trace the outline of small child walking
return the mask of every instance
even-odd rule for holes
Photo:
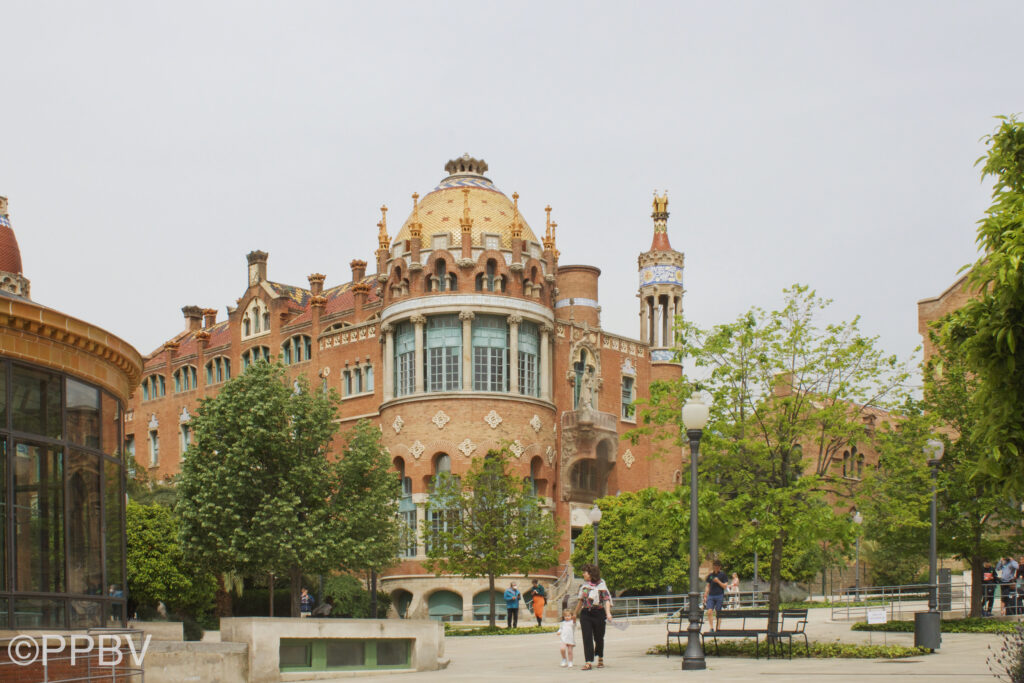
[[[560,667],[573,667],[573,650],[575,643],[575,620],[571,610],[565,610],[563,613],[563,620],[560,624],[559,630],[560,646],[560,652],[562,656]]]

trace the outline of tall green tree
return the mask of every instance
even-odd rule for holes
[[[998,117],[1002,122],[993,134],[984,138],[989,152],[977,161],[982,164],[982,179],[994,179],[992,204],[978,224],[977,242],[983,253],[971,269],[968,281],[978,296],[952,315],[945,327],[945,336],[951,345],[963,347],[969,367],[978,377],[977,402],[980,409],[977,435],[987,452],[977,465],[989,476],[988,481],[1020,497],[1024,492],[1024,468],[1021,464],[1024,453],[1024,123],[1012,117]]]
[[[685,587],[688,568],[687,541],[689,513],[688,503],[684,506],[681,500],[681,489],[674,492],[647,488],[634,492],[624,492],[619,495],[602,498],[596,502],[603,514],[599,530],[599,563],[603,579],[615,590],[647,591],[668,586]],[[571,562],[577,567],[593,561],[593,527],[585,527],[576,540]]]
[[[712,395],[711,417],[702,446],[702,485],[716,490],[734,527],[769,549],[770,611],[777,613],[787,548],[805,552],[812,558],[823,540],[844,547],[853,536],[848,513],[834,512],[825,494],[845,496],[852,492],[842,479],[832,476],[837,455],[868,435],[866,416],[898,399],[908,374],[901,362],[877,349],[877,339],[861,334],[857,321],[823,325],[820,319],[830,303],[798,284],[784,291],[785,306],[770,313],[756,307],[733,322],[705,331],[686,323],[682,329],[684,347],[704,377],[700,385]],[[674,421],[681,435],[680,413],[651,407],[642,418],[655,426],[659,417]],[[683,392],[668,390],[660,394],[673,401]],[[684,377],[675,384],[694,386],[694,381]]]
[[[925,367],[924,407],[943,427],[946,450],[940,467],[939,526],[940,550],[968,562],[974,577],[980,577],[984,560],[1003,554],[1020,542],[1022,514],[1019,502],[1010,495],[1012,489],[1002,485],[998,468],[994,473],[986,464],[991,456],[988,427],[984,426],[987,418],[988,395],[983,389],[984,379],[974,374],[967,349],[933,335],[936,351]],[[971,616],[981,616],[982,587],[980,581],[972,581]]]
[[[376,617],[377,597],[375,581],[377,573],[397,562],[399,548],[400,526],[397,514],[401,487],[400,481],[390,469],[391,463],[382,445],[380,432],[366,420],[361,420],[348,434],[343,457],[337,465],[335,493],[332,500],[332,514],[336,521],[335,531],[341,567],[351,572],[365,571],[371,574],[370,598],[372,615]]]
[[[332,509],[337,480],[326,453],[337,426],[334,420],[340,399],[335,392],[310,391],[304,376],[289,382],[282,366],[259,362],[248,367],[245,372],[228,382],[215,397],[201,400],[192,421],[194,440],[183,461],[177,509],[182,519],[181,541],[188,557],[214,573],[235,572],[251,575],[273,573],[290,575],[292,615],[297,616],[302,573],[325,573],[337,565],[340,548]]]
[[[129,500],[126,513],[127,555],[126,559],[129,594],[137,603],[153,606],[160,600],[172,611],[183,612],[195,618],[211,608],[214,601],[215,583],[213,575],[187,561],[178,540],[180,523],[171,508],[157,504],[143,505]]]
[[[434,482],[427,508],[430,515],[441,520],[427,531],[426,566],[433,571],[488,578],[490,601],[489,625],[495,626],[495,577],[514,572],[525,573],[554,566],[558,563],[557,550],[560,535],[552,515],[542,509],[540,500],[532,493],[529,483],[508,472],[509,453],[507,448],[489,451],[485,457],[474,461],[463,479],[443,472]]]

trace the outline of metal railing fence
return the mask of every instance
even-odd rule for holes
[[[664,595],[618,597],[613,599],[612,615],[616,618],[626,618],[666,616],[681,610],[687,611],[689,607],[688,594],[666,594]],[[725,594],[723,609],[765,608],[768,603],[768,591],[743,591]],[[703,604],[703,595],[700,600]]]
[[[899,586],[869,586],[846,590],[839,594],[828,596],[831,606],[831,619],[836,620],[867,620],[867,610],[884,606],[889,620],[911,620],[914,613],[927,610],[929,594],[931,588],[930,584],[910,584]],[[959,582],[951,584],[940,592],[939,605],[941,611],[945,613],[954,612],[967,616],[970,611],[970,585]]]

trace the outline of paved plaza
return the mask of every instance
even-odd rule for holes
[[[899,682],[944,680],[968,683],[994,680],[987,667],[988,646],[998,647],[1002,637],[990,634],[943,634],[943,646],[937,654],[901,660],[813,659],[800,658],[782,659],[708,658],[708,669],[702,672],[681,672],[681,658],[645,655],[648,648],[665,640],[664,623],[631,624],[625,631],[610,629],[606,650],[606,668],[580,672],[582,648],[577,645],[576,668],[560,669],[556,634],[509,636],[452,637],[446,639],[446,655],[452,660],[446,671],[424,673],[377,676],[373,680],[409,683],[416,681],[560,681],[578,677],[620,681],[643,680],[658,681],[701,680],[719,683],[754,680],[777,681],[854,681],[868,679]],[[816,641],[840,640],[847,643],[881,643],[913,645],[913,633],[888,634],[851,632],[848,622],[829,622],[829,609],[810,610],[809,637]]]

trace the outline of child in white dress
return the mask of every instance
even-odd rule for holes
[[[563,611],[563,620],[560,624],[559,630],[560,646],[560,651],[562,658],[560,666],[565,667],[573,667],[573,650],[575,643],[575,637],[574,633],[575,625],[575,620],[570,609]]]

